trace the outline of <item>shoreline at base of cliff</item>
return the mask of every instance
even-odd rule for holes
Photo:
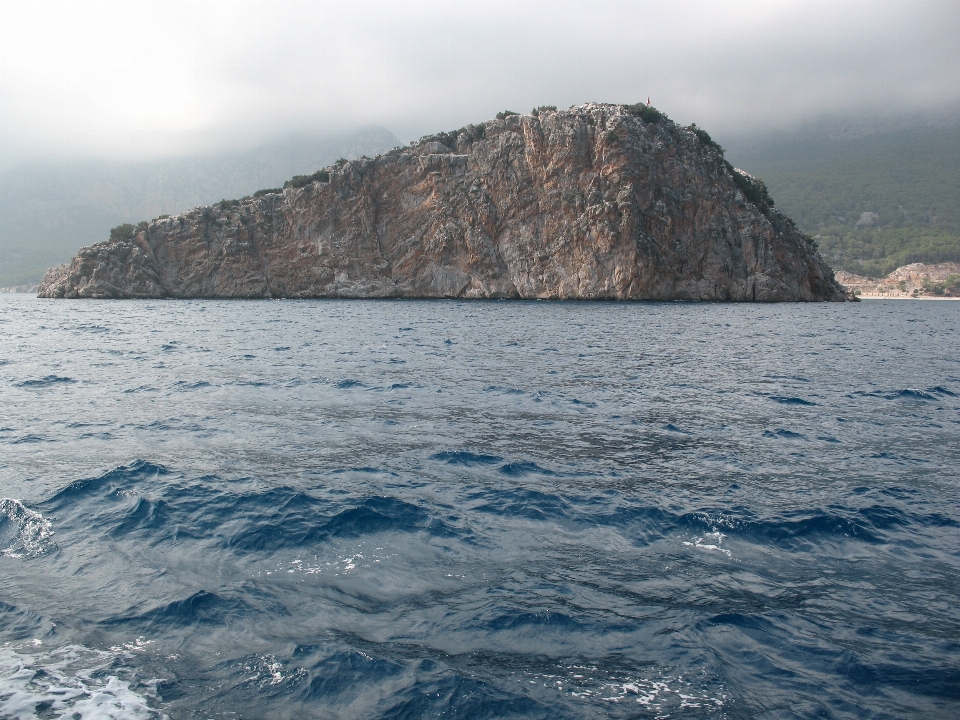
[[[950,297],[922,296],[916,297],[909,295],[902,295],[898,296],[888,295],[858,295],[859,300],[889,300],[934,301],[960,301],[960,297]]]

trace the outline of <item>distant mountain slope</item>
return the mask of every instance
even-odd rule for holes
[[[733,145],[727,154],[732,163],[764,179],[778,207],[818,240],[825,259],[835,267],[878,278],[907,263],[960,261],[960,123],[944,127],[913,128],[850,138],[831,138],[827,132],[806,132],[801,137],[768,139],[752,146],[744,141]]]
[[[110,227],[164,214],[176,214],[188,209],[279,185],[294,175],[310,173],[342,157],[352,159],[367,155],[372,156],[396,146],[399,141],[386,129],[372,128],[348,135],[329,138],[299,136],[248,152],[131,163],[77,162],[35,165],[13,169],[0,177],[0,287],[38,282],[48,267],[68,261],[80,247],[108,239]]]

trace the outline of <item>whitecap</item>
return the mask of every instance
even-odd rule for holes
[[[53,532],[51,523],[38,512],[28,509],[18,500],[3,498],[0,501],[0,556],[13,558],[34,557],[44,554],[56,548],[56,543],[52,540]]]
[[[131,672],[115,665],[116,654],[93,650],[77,645],[71,645],[46,652],[38,652],[38,647],[0,647],[0,717],[21,720],[45,717],[80,718],[84,720],[167,720],[167,716],[156,708],[156,680],[137,684],[127,677]]]
[[[255,655],[243,665],[243,671],[251,674],[242,681],[246,683],[255,683],[262,689],[278,685],[284,682],[295,683],[302,681],[307,675],[306,671],[301,668],[287,667],[272,655]]]
[[[572,665],[559,668],[557,673],[521,673],[516,682],[538,685],[589,703],[618,704],[628,704],[645,716],[648,712],[659,717],[666,717],[672,713],[689,708],[696,708],[702,716],[722,714],[729,700],[721,684],[701,685],[696,678],[688,679],[682,674],[676,674],[659,672],[650,676],[623,675],[615,671],[610,672],[594,666]]]
[[[692,546],[702,550],[711,551],[718,551],[730,557],[732,556],[731,552],[721,546],[725,534],[715,531],[706,534],[698,538],[694,538],[692,542],[684,541],[683,544],[687,546]]]

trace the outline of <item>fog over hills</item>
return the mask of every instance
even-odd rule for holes
[[[879,277],[906,263],[960,261],[960,118],[956,113],[882,117],[874,115],[835,117],[807,123],[794,130],[718,137],[730,162],[765,180],[778,207],[818,241],[825,259],[835,268]],[[94,162],[34,163],[9,170],[0,177],[0,287],[38,282],[48,267],[68,261],[80,247],[107,239],[110,228],[125,222],[138,222],[278,186],[294,175],[310,173],[343,157],[373,156],[400,144],[390,130],[375,127],[324,138],[301,134],[248,151],[138,162]]]
[[[46,265],[64,260],[79,246],[102,239],[111,226],[248,193],[346,156],[383,150],[393,140],[349,140],[361,128],[388,128],[401,142],[483,121],[506,109],[521,112],[543,105],[565,108],[589,102],[633,104],[647,100],[683,126],[694,122],[729,149],[730,160],[768,179],[775,198],[841,262],[886,261],[904,251],[886,240],[928,218],[924,242],[938,254],[953,199],[948,136],[903,139],[917,128],[942,129],[960,104],[960,4],[953,0],[850,0],[826,3],[813,0],[699,0],[541,3],[511,0],[303,2],[220,2],[103,4],[82,0],[0,4],[0,285],[37,279]],[[864,237],[849,234],[864,211],[880,218]],[[937,179],[924,171],[918,157],[928,157]],[[843,217],[833,232],[829,217]]]
[[[794,130],[718,137],[730,162],[765,180],[778,207],[818,240],[825,259],[836,268],[879,277],[908,262],[960,262],[960,113],[879,117],[875,114],[835,117],[809,122]],[[399,145],[397,138],[386,128],[372,127],[327,138],[300,134],[247,151],[136,162],[81,161],[32,163],[8,170],[0,178],[0,287],[38,282],[48,267],[68,261],[80,247],[107,239],[110,228],[125,222],[133,223],[252,193],[258,189],[279,186],[293,175],[310,173],[343,157],[372,156]]]
[[[126,222],[134,223],[166,214],[176,214],[196,206],[249,195],[259,189],[279,186],[294,175],[312,172],[343,157],[350,159],[380,153],[399,144],[393,134],[384,128],[373,127],[328,138],[300,134],[249,151],[136,162],[100,162],[86,161],[32,163],[11,169],[0,176],[0,287],[38,282],[48,267],[68,261],[79,248],[107,239],[110,228]]]
[[[807,124],[793,132],[733,138],[725,142],[729,161],[763,179],[778,207],[797,222],[801,229],[816,237],[826,260],[836,268],[873,276],[883,276],[900,266],[914,262],[960,262],[960,119],[955,112],[923,117],[878,118],[871,116],[835,118]]]

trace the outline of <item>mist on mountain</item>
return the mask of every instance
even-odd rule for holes
[[[197,206],[249,195],[259,189],[279,186],[294,175],[312,172],[341,158],[372,156],[399,145],[395,136],[383,127],[372,127],[334,136],[295,135],[246,151],[133,162],[82,161],[31,163],[11,169],[0,176],[0,287],[37,283],[48,267],[68,261],[79,248],[108,239],[111,227],[178,213]]]
[[[824,257],[834,268],[878,278],[910,262],[939,263],[960,261],[960,112],[915,115],[826,117],[816,122],[808,122],[792,131],[723,138],[729,161],[764,180],[779,208],[817,241]]]

